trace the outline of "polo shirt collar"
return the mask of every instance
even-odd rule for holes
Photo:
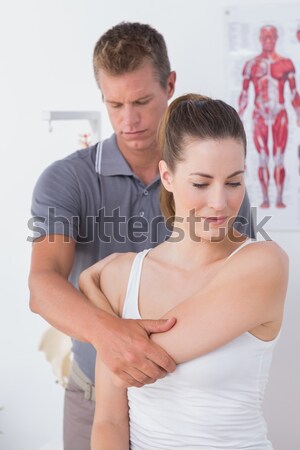
[[[133,173],[119,149],[116,142],[116,137],[114,133],[111,137],[98,143],[97,148],[96,155],[95,168],[96,172],[102,175],[107,176],[121,175],[134,176],[134,173]]]
[[[133,172],[120,151],[117,145],[116,139],[116,135],[114,133],[111,137],[98,143],[97,145],[95,167],[96,172],[102,175],[106,176],[123,175],[128,176],[132,176],[137,179],[139,178]],[[158,174],[152,182],[151,182],[149,186],[161,180]]]

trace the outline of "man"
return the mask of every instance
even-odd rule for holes
[[[288,82],[292,97],[291,102],[296,112],[298,125],[300,126],[300,98],[296,88],[294,65],[290,59],[278,55],[275,51],[275,47],[278,36],[275,26],[263,26],[260,32],[260,40],[262,47],[262,52],[257,56],[246,62],[243,71],[243,88],[239,100],[239,113],[242,117],[248,103],[248,92],[251,81],[254,86],[255,94],[253,116],[253,140],[259,156],[258,176],[262,191],[263,199],[260,208],[266,208],[270,207],[269,192],[269,181],[270,177],[269,168],[269,128],[271,127],[273,142],[274,176],[277,194],[276,203],[276,208],[284,208],[283,195],[285,175],[284,156],[288,135],[288,118],[285,106],[284,93],[285,83]]]
[[[158,162],[162,156],[156,140],[157,128],[175,88],[176,73],[171,71],[164,38],[150,26],[136,23],[122,23],[109,30],[98,40],[94,52],[94,69],[96,78],[114,130],[113,136],[92,147],[76,152],[68,157],[51,165],[41,176],[34,191],[32,211],[34,216],[38,216],[42,236],[38,237],[33,245],[30,281],[31,297],[30,304],[33,311],[38,313],[53,325],[76,339],[73,344],[74,362],[65,398],[64,433],[64,450],[88,450],[90,446],[90,434],[94,410],[93,393],[95,355],[98,350],[110,369],[124,385],[139,386],[152,382],[175,370],[175,364],[168,355],[148,339],[149,333],[166,331],[174,325],[174,320],[165,321],[123,321],[92,306],[76,288],[80,272],[97,261],[115,252],[137,251],[154,246],[165,239],[168,233],[162,221],[158,200],[159,188]],[[250,219],[249,202],[247,197],[241,215],[246,218],[248,234],[250,233]]]

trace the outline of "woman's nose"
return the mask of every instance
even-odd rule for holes
[[[226,192],[225,191],[223,187],[216,187],[210,192],[209,204],[208,206],[216,211],[220,211],[224,210],[227,204]]]

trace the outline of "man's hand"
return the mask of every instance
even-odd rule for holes
[[[156,380],[164,377],[175,370],[176,364],[168,354],[158,345],[151,341],[149,337],[151,333],[160,333],[170,330],[174,325],[177,319],[173,318],[165,320],[144,320],[122,319],[110,316],[102,326],[101,335],[99,340],[100,344],[96,349],[100,354],[103,361],[115,376],[115,381],[118,386],[128,387],[133,386],[138,387],[155,382]],[[103,334],[104,330],[105,327],[105,335]]]

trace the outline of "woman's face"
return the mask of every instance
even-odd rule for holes
[[[174,225],[183,227],[189,234],[197,240],[201,238],[205,240],[219,240],[226,234],[238,212],[245,194],[244,175],[244,147],[241,141],[231,138],[226,138],[218,140],[203,140],[191,139],[186,141],[183,154],[184,160],[178,163],[172,173],[164,161],[160,162],[160,170],[162,181],[166,189],[173,193],[175,203],[176,217],[180,219]]]

